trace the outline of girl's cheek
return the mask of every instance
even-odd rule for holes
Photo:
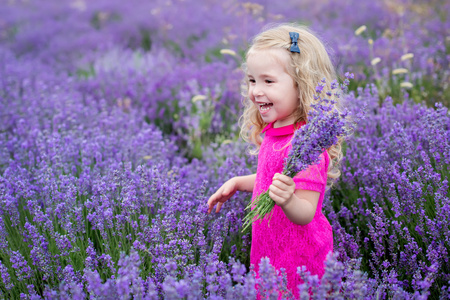
[[[251,89],[250,87],[248,90],[248,98],[254,102],[253,91],[252,87]]]

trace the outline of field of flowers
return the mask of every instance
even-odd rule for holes
[[[249,40],[267,24],[275,22],[298,22],[309,25],[334,50],[330,54],[341,76],[348,71],[356,75],[344,100],[358,120],[354,134],[345,142],[342,175],[325,200],[323,210],[333,227],[335,252],[329,256],[321,284],[303,268],[298,269],[305,283],[299,287],[301,299],[446,299],[450,298],[450,112],[450,1],[440,0],[341,0],[268,1],[212,0],[66,0],[7,0],[0,5],[0,299],[254,299],[258,293],[265,299],[277,299],[278,292],[286,289],[282,271],[277,273],[266,259],[260,262],[260,279],[256,279],[249,263],[250,233],[241,231],[249,194],[238,193],[216,214],[207,214],[206,199],[228,178],[255,172],[256,158],[247,154],[247,145],[239,138],[237,120],[241,112],[241,61]]]

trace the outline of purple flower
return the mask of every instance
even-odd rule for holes
[[[11,282],[11,278],[9,273],[7,267],[0,262],[0,274],[4,285],[7,290],[11,290],[14,286],[15,285]]]
[[[33,270],[29,267],[27,262],[20,252],[18,251],[11,251],[10,258],[11,265],[14,270],[15,268],[15,273],[17,277],[18,281],[22,281],[25,279],[31,278],[34,274]]]

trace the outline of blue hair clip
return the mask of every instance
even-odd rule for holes
[[[290,50],[292,52],[300,53],[300,50],[298,46],[299,33],[295,32],[289,32],[289,33],[291,40],[292,44]]]

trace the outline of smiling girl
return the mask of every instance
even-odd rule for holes
[[[337,178],[340,173],[336,166],[341,156],[340,143],[322,152],[318,164],[312,165],[292,178],[281,174],[284,161],[291,147],[290,143],[295,131],[307,122],[307,114],[314,101],[315,87],[324,77],[329,84],[335,79],[335,71],[324,45],[306,28],[293,25],[279,25],[257,35],[247,53],[244,68],[246,75],[247,96],[244,101],[244,112],[241,118],[241,136],[256,147],[251,154],[258,154],[258,165],[256,174],[231,178],[220,187],[208,200],[208,214],[217,206],[215,212],[219,212],[223,204],[237,191],[253,192],[253,200],[266,191],[276,204],[273,209],[270,224],[265,219],[253,223],[250,259],[258,276],[258,266],[262,257],[269,257],[272,265],[277,269],[286,268],[289,289],[298,298],[297,286],[302,282],[296,269],[305,265],[307,270],[321,278],[324,272],[324,262],[328,253],[333,250],[333,238],[331,226],[322,213],[322,204],[328,180]],[[329,85],[324,88],[325,92],[331,89]]]

